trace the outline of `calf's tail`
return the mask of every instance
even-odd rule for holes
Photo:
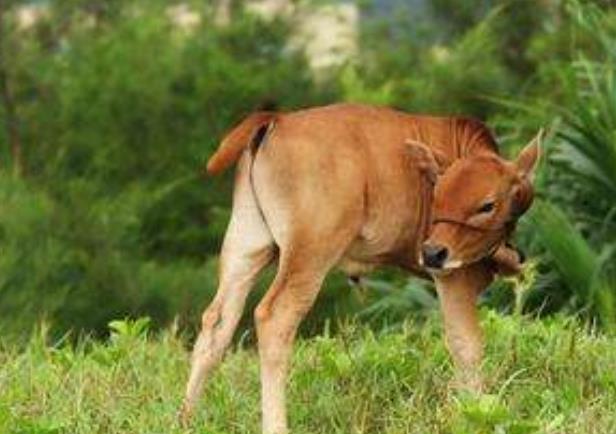
[[[213,175],[218,174],[237,161],[244,150],[249,146],[256,148],[264,138],[268,130],[276,118],[276,113],[272,112],[255,112],[246,118],[236,126],[225,136],[216,152],[210,158],[207,163],[206,169],[208,174]]]

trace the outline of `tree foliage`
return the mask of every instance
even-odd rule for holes
[[[603,268],[592,290],[605,294],[614,293],[613,254],[616,243],[614,164],[616,10],[602,2],[546,1],[511,2],[487,1],[472,11],[457,0],[430,0],[425,8],[394,7],[387,16],[379,15],[378,3],[363,5],[359,56],[315,83],[305,58],[287,44],[293,25],[283,19],[265,22],[235,6],[229,26],[216,26],[210,3],[186,2],[200,15],[197,24],[184,28],[169,17],[169,2],[66,0],[47,2],[39,20],[27,28],[18,24],[15,9],[31,2],[3,2],[0,70],[4,75],[14,109],[0,103],[2,125],[17,125],[21,151],[20,178],[11,176],[15,162],[11,135],[6,127],[0,135],[0,324],[5,332],[24,333],[43,316],[50,320],[53,333],[81,330],[103,333],[109,319],[147,314],[160,326],[178,315],[182,325],[193,322],[216,288],[216,256],[229,214],[232,174],[203,181],[199,171],[226,129],[253,110],[275,104],[281,111],[342,100],[392,105],[409,111],[473,115],[494,125],[505,153],[520,147],[539,126],[552,125],[544,166],[537,180],[541,199],[550,203],[522,226],[521,243],[539,259],[539,276],[527,304],[529,309],[585,311],[592,317],[610,315],[601,305],[610,297],[583,297],[588,291],[568,278]],[[433,305],[430,290],[389,271],[376,275],[370,295],[348,289],[340,274],[330,279],[308,324],[309,332],[318,328],[324,319],[354,311],[381,322],[400,320],[400,308],[388,316],[387,303],[408,306],[411,312]],[[511,300],[497,291],[487,298],[491,304],[511,307]],[[563,245],[582,250],[567,256],[561,250]],[[557,222],[557,234],[544,223]]]

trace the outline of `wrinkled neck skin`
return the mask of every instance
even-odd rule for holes
[[[456,160],[468,158],[481,153],[498,155],[498,150],[495,140],[487,127],[475,119],[463,118],[448,118],[445,125],[435,125],[416,119],[409,119],[408,132],[409,138],[424,144],[433,150],[436,154],[445,158],[436,158],[444,170]]]

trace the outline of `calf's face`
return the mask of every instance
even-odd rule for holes
[[[517,220],[531,206],[533,195],[531,176],[538,157],[540,136],[539,134],[520,154],[514,162],[507,161],[494,154],[489,153],[481,154],[464,159],[457,160],[436,178],[431,215],[432,224],[427,238],[422,246],[421,261],[424,267],[431,271],[436,272],[454,269],[480,260],[491,255],[504,243],[511,233]]]

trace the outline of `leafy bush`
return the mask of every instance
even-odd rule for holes
[[[136,210],[146,196],[137,192],[128,192],[113,200],[95,200],[83,185],[64,185],[71,188],[70,201],[63,203],[33,190],[21,181],[3,178],[0,182],[0,193],[3,206],[0,215],[0,225],[2,236],[2,253],[0,257],[0,312],[3,316],[2,327],[5,334],[23,334],[45,317],[52,325],[54,333],[63,333],[70,329],[102,331],[109,319],[148,312],[160,324],[170,321],[176,314],[193,318],[203,298],[214,293],[215,268],[179,261],[166,265],[140,258],[134,235],[138,220]]]
[[[614,164],[616,118],[614,76],[616,61],[613,48],[616,43],[616,15],[613,9],[603,10],[593,4],[569,1],[563,3],[562,14],[558,16],[561,23],[553,32],[537,35],[529,42],[528,57],[541,61],[534,76],[528,80],[526,98],[499,100],[506,109],[493,120],[501,132],[507,148],[518,149],[524,142],[520,137],[528,138],[539,126],[549,126],[551,130],[545,143],[541,169],[535,181],[541,201],[531,213],[530,221],[521,226],[520,238],[527,249],[539,258],[539,277],[530,298],[529,308],[548,313],[563,309],[580,314],[611,328],[615,322],[616,275],[614,271],[616,244],[616,227],[614,223],[614,174],[611,168]]]
[[[280,21],[269,25],[248,15],[240,15],[228,28],[216,28],[204,12],[201,24],[192,30],[179,29],[168,19],[166,1],[109,3],[99,11],[92,2],[68,1],[49,3],[49,18],[43,18],[31,31],[18,31],[13,25],[7,45],[16,60],[7,66],[20,117],[27,177],[20,181],[0,177],[1,274],[0,283],[1,327],[9,334],[24,334],[42,317],[48,318],[54,334],[83,330],[103,334],[109,319],[148,313],[159,326],[179,315],[183,324],[196,322],[199,311],[214,292],[216,282],[216,255],[229,212],[231,176],[205,181],[198,175],[206,157],[215,149],[225,129],[273,98],[280,107],[306,105],[328,98],[328,91],[316,89],[301,56],[286,50],[286,25]],[[0,134],[0,148],[6,149],[5,136]],[[8,12],[1,19],[10,20]]]
[[[360,57],[316,85],[301,54],[287,49],[288,25],[282,20],[264,22],[238,9],[230,26],[217,28],[211,20],[211,5],[188,2],[201,12],[201,23],[190,29],[180,29],[167,18],[168,2],[60,0],[47,3],[50,13],[29,30],[18,30],[13,15],[4,13],[5,33],[0,39],[9,84],[14,94],[25,157],[25,178],[19,181],[0,175],[0,326],[6,333],[23,334],[43,315],[51,322],[53,335],[73,329],[105,334],[108,320],[132,314],[149,314],[157,327],[179,315],[181,324],[197,324],[198,313],[212,295],[216,284],[216,256],[229,214],[232,175],[203,180],[198,175],[205,158],[213,152],[225,130],[254,109],[274,104],[282,111],[341,99],[391,105],[417,112],[463,113],[487,119],[495,126],[506,151],[519,148],[539,125],[552,125],[545,167],[538,177],[539,195],[547,202],[532,220],[521,224],[521,244],[539,257],[535,289],[528,296],[527,308],[551,312],[565,308],[576,312],[581,309],[611,324],[611,294],[614,290],[616,136],[615,79],[616,11],[576,1],[511,3],[494,0],[472,10],[458,0],[435,0],[422,10],[402,7],[385,20],[363,16]],[[354,312],[375,324],[387,325],[431,308],[435,300],[429,290],[387,270],[374,276],[367,291],[348,289],[343,275],[332,275],[303,331],[310,333],[321,330],[326,319]],[[506,291],[494,291],[487,298],[491,304],[510,308],[515,301]],[[267,281],[268,275],[251,298],[243,324],[252,324],[250,312]],[[7,138],[0,133],[0,161],[9,162]],[[505,108],[496,99],[516,99]],[[585,282],[588,272],[601,278]],[[548,220],[561,229],[546,227]]]

